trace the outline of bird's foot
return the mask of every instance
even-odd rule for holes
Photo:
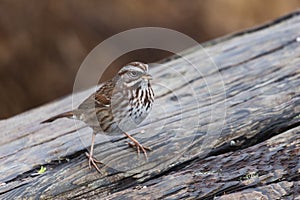
[[[96,167],[95,168],[99,173],[101,173],[100,170],[100,169],[97,164],[103,164],[101,162],[96,159],[90,154],[86,152],[87,153],[85,153],[89,160],[89,168],[92,169],[92,167]]]
[[[131,147],[136,149],[139,156],[140,152],[141,150],[144,154],[146,158],[146,160],[148,160],[147,151],[151,151],[151,148],[150,148],[146,146],[141,145],[137,140],[136,140],[132,142],[128,142],[128,145]]]

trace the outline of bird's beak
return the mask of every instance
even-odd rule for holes
[[[142,76],[143,79],[152,80],[152,76],[150,74],[146,74]]]

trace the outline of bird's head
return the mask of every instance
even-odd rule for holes
[[[132,62],[124,66],[119,70],[118,74],[124,84],[128,87],[147,86],[152,78],[152,77],[148,72],[148,65],[144,63],[140,62]]]

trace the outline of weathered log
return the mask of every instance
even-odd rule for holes
[[[133,198],[142,199],[143,197],[164,198],[176,199],[180,198],[189,199],[197,198],[210,199],[210,198],[219,199],[293,199],[300,194],[300,175],[299,171],[300,167],[300,162],[299,158],[300,152],[300,126],[275,136],[268,140],[245,149],[216,156],[211,156],[205,159],[199,160],[195,160],[185,167],[179,170],[174,170],[165,175],[147,181],[139,185],[128,188],[110,195],[108,199],[129,199]]]
[[[126,137],[112,138],[97,135],[97,144],[95,148],[95,157],[105,163],[101,174],[89,169],[84,153],[90,144],[91,130],[82,123],[66,119],[62,119],[49,124],[40,124],[40,122],[54,115],[71,109],[72,101],[71,96],[0,122],[2,140],[0,144],[0,199],[23,198],[63,199],[98,198],[115,199],[134,198],[138,199],[177,198],[228,199],[232,197],[250,199],[257,197],[264,199],[299,198],[300,150],[300,38],[300,12],[296,12],[262,27],[240,33],[205,44],[205,49],[219,68],[216,68],[202,49],[198,47],[188,50],[182,54],[198,65],[196,69],[189,63],[177,57],[171,57],[158,66],[152,68],[156,98],[156,104],[150,117],[138,130],[132,131],[133,135],[142,143],[152,148],[147,161],[126,146]],[[81,93],[73,104],[78,105],[92,90]],[[41,166],[45,166],[48,170],[42,174],[36,173]],[[137,132],[145,129],[143,134]]]

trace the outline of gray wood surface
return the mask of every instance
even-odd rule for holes
[[[133,149],[128,148],[125,137],[108,137],[104,135],[97,135],[95,157],[104,163],[101,175],[95,170],[90,170],[84,153],[89,148],[92,131],[81,122],[68,119],[61,119],[49,124],[40,124],[40,122],[56,114],[72,109],[72,99],[75,106],[81,103],[93,90],[85,91],[77,95],[74,99],[70,96],[0,122],[1,131],[0,152],[0,199],[20,198],[63,199],[71,198],[76,199],[132,199],[176,199],[180,198],[225,199],[239,198],[252,199],[258,197],[262,199],[290,199],[299,198],[300,146],[300,13],[296,12],[264,26],[233,35],[204,44],[206,48],[196,47],[181,53],[185,59],[174,57],[167,59],[160,64],[151,68],[156,99],[153,111],[138,129],[129,132],[143,144],[152,148],[148,162],[142,155],[138,156]],[[39,176],[37,172],[42,165],[48,169]]]

